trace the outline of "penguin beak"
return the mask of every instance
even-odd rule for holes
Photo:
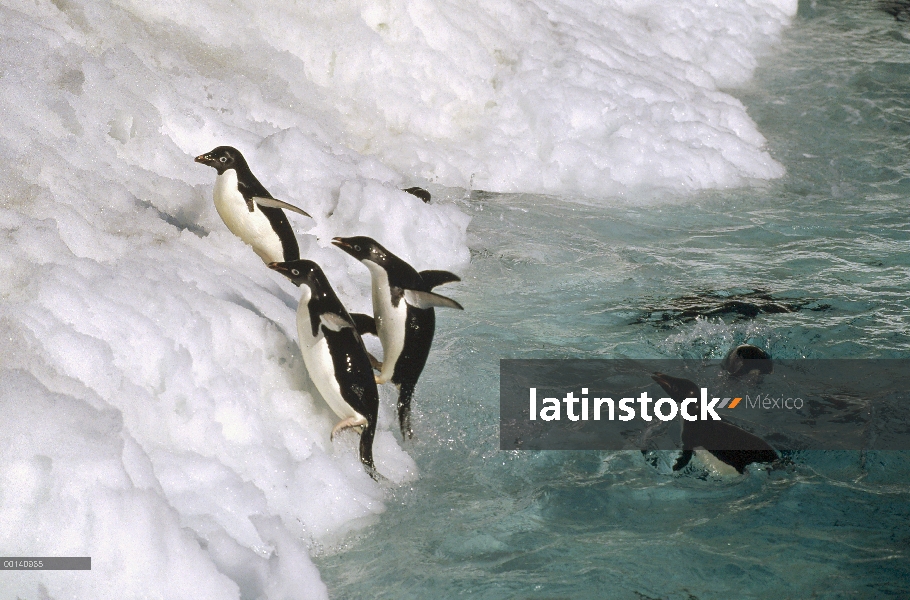
[[[659,384],[667,393],[671,393],[674,386],[671,380],[670,376],[664,374],[659,372],[656,372],[651,376],[653,380]]]
[[[656,373],[652,374],[651,378],[656,382],[662,386],[669,385],[669,382],[666,375],[657,371]]]
[[[354,256],[353,247],[342,238],[338,237],[334,237],[331,243],[342,250],[351,255]]]
[[[674,399],[679,401],[683,398],[698,396],[698,385],[691,381],[671,376],[656,371],[651,377],[656,382]]]
[[[208,165],[211,163],[211,158],[206,154],[205,154],[195,157],[194,162],[195,162]]]
[[[288,267],[283,263],[273,262],[266,265],[271,269],[280,273],[286,277],[295,285],[300,287],[303,283],[309,281],[306,279],[300,279],[300,277],[292,274],[292,269]]]

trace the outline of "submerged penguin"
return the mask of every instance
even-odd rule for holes
[[[720,366],[734,376],[756,373],[769,374],[773,372],[773,364],[770,355],[760,348],[750,344],[742,344],[732,349],[726,356]]]
[[[241,153],[233,147],[221,146],[197,157],[195,161],[215,168],[218,172],[214,190],[214,202],[217,211],[229,230],[248,244],[265,263],[299,260],[299,247],[294,233],[282,208],[310,217],[308,213],[288,203],[274,199],[252,173]]]
[[[732,424],[723,421],[707,420],[687,421],[683,419],[681,436],[682,442],[682,452],[673,467],[673,471],[681,470],[689,463],[694,453],[708,466],[720,474],[743,473],[746,466],[752,463],[768,463],[778,460],[778,454],[769,444],[760,438]],[[700,398],[700,388],[692,381],[674,377],[656,372],[652,377],[669,395],[675,401],[682,402],[687,398]]]
[[[375,480],[376,475],[372,452],[379,402],[378,392],[367,352],[350,316],[336,295],[320,267],[312,261],[297,260],[280,263],[270,263],[269,267],[288,277],[302,292],[297,313],[297,324],[300,350],[311,379],[327,403],[342,420],[331,431],[331,438],[340,431],[350,428],[361,428],[360,459]]]
[[[430,270],[419,272],[371,238],[362,237],[334,238],[332,243],[363,263],[371,273],[374,319],[364,315],[358,316],[361,333],[373,333],[380,338],[384,356],[381,364],[375,364],[380,373],[376,378],[377,383],[392,382],[399,387],[398,407],[400,427],[403,438],[411,438],[413,434],[410,424],[410,404],[417,381],[425,365],[430,349],[435,328],[435,306],[463,310],[462,306],[453,300],[431,292],[433,288],[444,283],[460,281],[459,277],[447,271]]]

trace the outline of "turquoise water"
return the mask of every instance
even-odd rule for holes
[[[341,546],[322,549],[316,561],[333,598],[851,598],[910,597],[910,469],[904,463],[910,453],[808,452],[798,456],[794,469],[721,481],[659,475],[634,452],[503,452],[498,450],[498,362],[500,358],[720,358],[733,344],[747,341],[765,346],[777,358],[889,358],[910,356],[910,223],[910,24],[897,22],[870,3],[805,3],[779,49],[765,59],[750,87],[736,92],[768,140],[770,153],[789,170],[781,181],[688,197],[613,198],[594,206],[573,199],[475,193],[462,201],[471,215],[472,263],[463,283],[445,290],[464,304],[465,314],[439,310],[437,342],[415,397],[415,441],[408,447],[422,474],[410,489],[392,491],[387,514]],[[684,306],[719,307],[730,297],[751,305],[758,313],[692,318],[681,313]],[[789,312],[769,312],[776,304],[790,307]]]

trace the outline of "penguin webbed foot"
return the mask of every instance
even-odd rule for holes
[[[347,429],[363,427],[367,424],[366,420],[362,418],[350,417],[337,423],[330,434],[330,441],[333,441],[336,434]]]
[[[372,368],[377,371],[381,371],[383,367],[383,363],[370,353],[367,351],[367,355],[370,362]]]

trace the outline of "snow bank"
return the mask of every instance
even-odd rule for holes
[[[311,212],[313,221],[291,214],[304,256],[320,263],[351,310],[368,311],[368,271],[328,243],[335,235],[370,235],[417,267],[463,271],[469,259],[465,233],[469,219],[452,202],[423,203],[398,188],[426,184],[597,196],[642,187],[689,189],[729,185],[782,174],[739,102],[719,90],[745,81],[796,8],[792,2],[601,2],[440,1],[317,3],[199,1],[94,3],[77,0],[5,0],[0,7],[0,198],[0,483],[0,549],[7,556],[89,555],[92,572],[5,572],[4,593],[25,598],[322,598],[327,593],[307,553],[313,543],[330,543],[382,514],[384,489],[362,471],[353,434],[327,439],[335,418],[308,381],[297,347],[294,319],[298,289],[270,270],[221,223],[210,200],[215,173],[191,158],[222,143],[239,148],[271,194]],[[396,443],[392,389],[384,389],[375,453],[378,468],[393,486],[419,477],[414,462]]]

